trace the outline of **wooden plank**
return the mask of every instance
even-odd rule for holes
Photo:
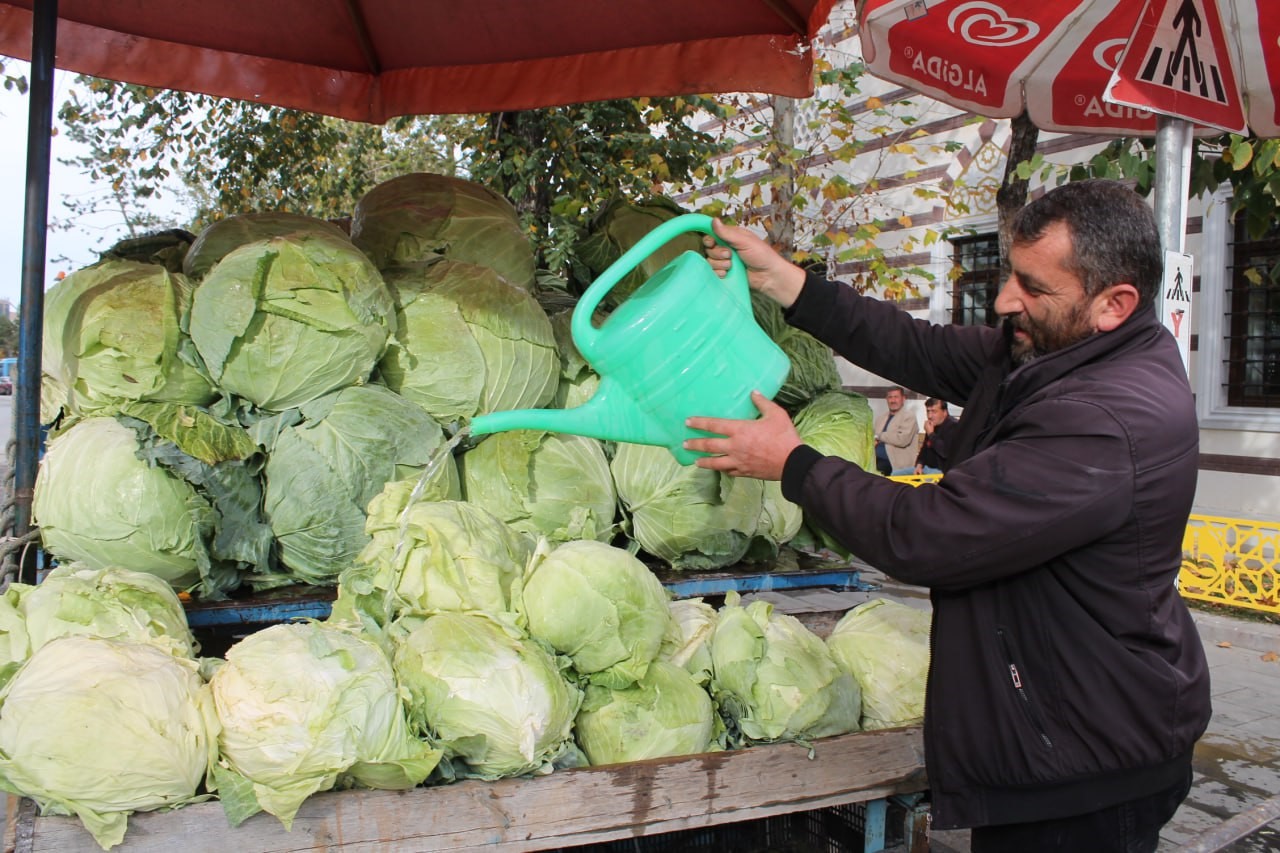
[[[235,829],[228,826],[219,803],[204,803],[165,813],[134,814],[119,853],[168,853],[172,851],[282,853],[338,850],[365,853],[392,851],[485,851],[508,853],[574,846],[764,817],[926,790],[921,730],[914,727],[846,735],[817,741],[812,750],[797,744],[764,745],[741,750],[557,772],[540,778],[465,782],[404,792],[354,791],[322,793],[304,803],[289,833],[276,818],[260,813]],[[87,853],[100,850],[76,819],[61,817],[31,818],[29,850]],[[6,849],[12,849],[13,834],[6,832]]]

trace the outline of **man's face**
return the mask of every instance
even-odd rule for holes
[[[1070,236],[1066,224],[1059,222],[1049,226],[1042,237],[1034,242],[1016,244],[1009,250],[1012,273],[1001,289],[995,303],[995,309],[1004,319],[1004,327],[1015,363],[1020,365],[1066,347],[1094,334],[1096,298],[1086,298],[1082,281],[1065,266],[1071,252]]]
[[[896,390],[891,390],[886,393],[885,398],[887,406],[889,412],[895,414],[903,407],[904,401],[904,394]]]
[[[926,415],[930,421],[935,427],[946,420],[948,413],[939,403],[931,406],[926,406]]]

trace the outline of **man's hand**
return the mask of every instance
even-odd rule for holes
[[[709,235],[704,235],[703,241],[709,263],[719,276],[724,277],[730,267],[731,257],[730,247],[737,252],[746,268],[749,286],[771,298],[785,308],[794,303],[804,285],[805,275],[803,270],[786,260],[752,232],[744,227],[728,225],[718,218],[712,222],[715,233],[726,245],[722,245]]]
[[[735,476],[780,481],[785,463],[792,450],[803,443],[785,410],[758,392],[752,391],[752,400],[761,414],[760,419],[746,420],[695,417],[687,419],[686,426],[719,435],[715,437],[690,439],[683,442],[686,449],[714,454],[695,461],[698,467],[716,470]]]

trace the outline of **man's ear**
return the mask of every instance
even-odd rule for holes
[[[1109,332],[1118,327],[1130,317],[1137,308],[1140,298],[1136,287],[1128,283],[1112,284],[1095,297],[1093,305],[1095,332]]]

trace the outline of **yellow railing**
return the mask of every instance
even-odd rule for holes
[[[1178,579],[1179,591],[1184,598],[1251,609],[1280,615],[1280,522],[1269,522],[1196,514],[1191,514],[1183,539],[1183,560]],[[939,480],[941,475],[893,477],[897,481],[918,485]]]

